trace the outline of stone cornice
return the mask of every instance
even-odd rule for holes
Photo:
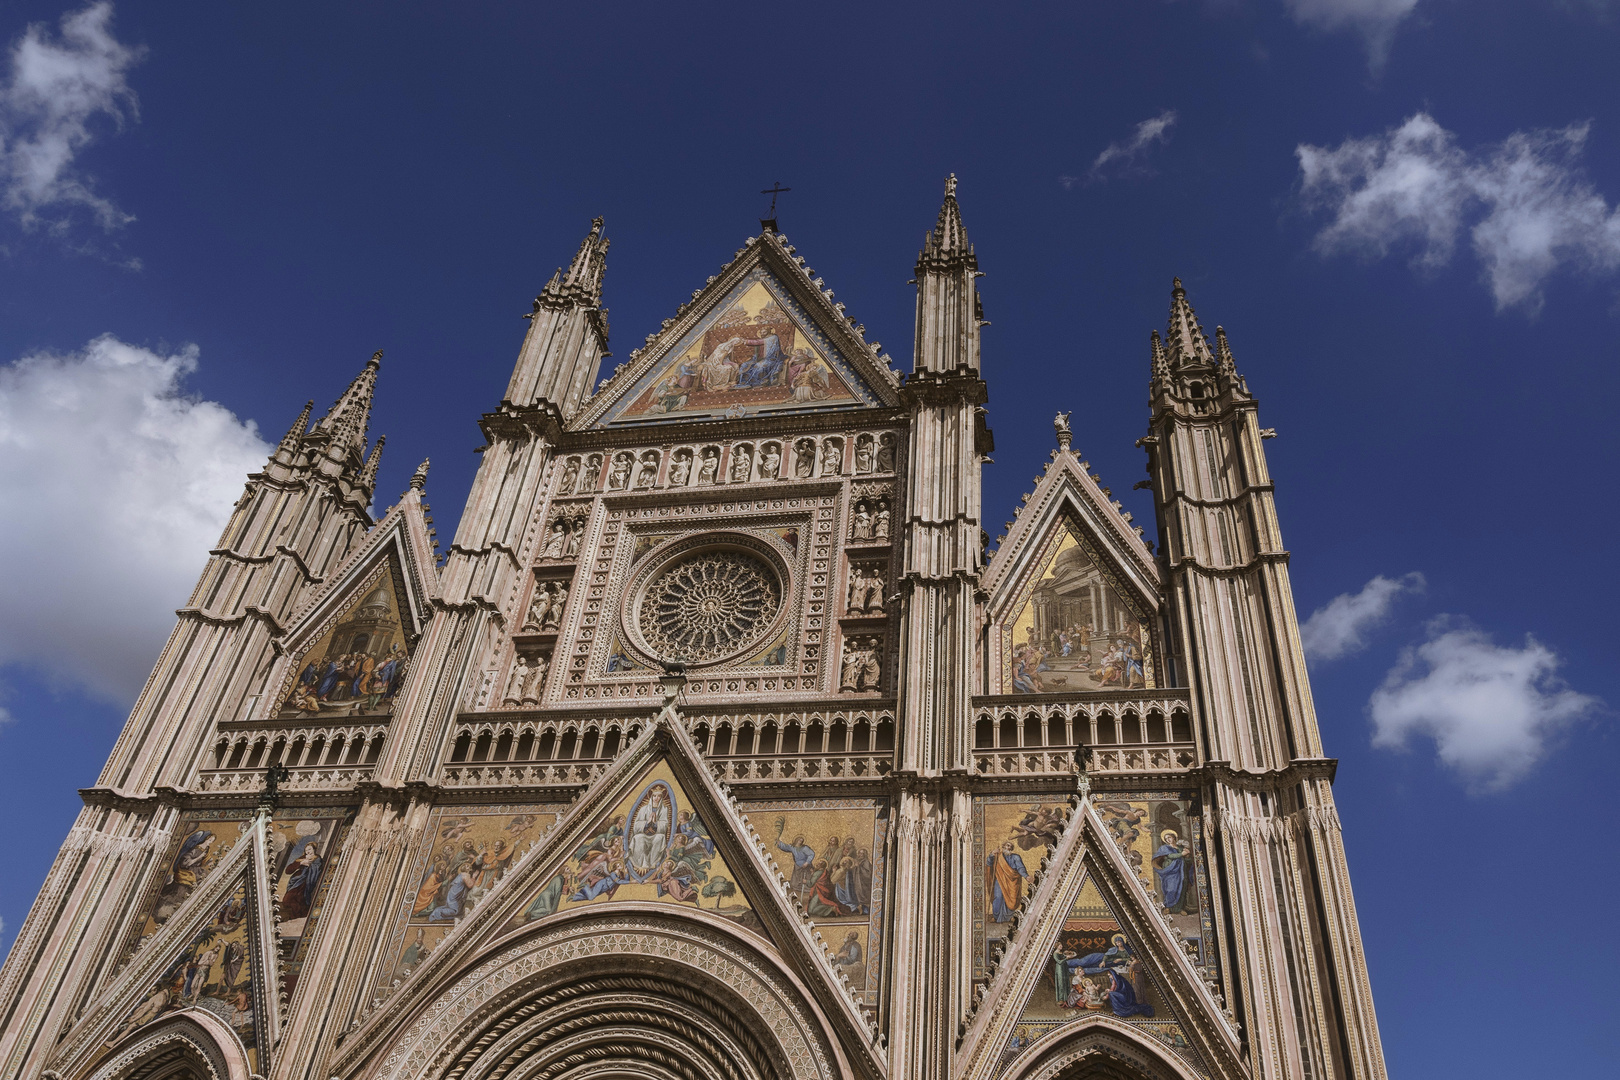
[[[1170,560],[1168,564],[1168,571],[1173,573],[1184,570],[1192,570],[1205,574],[1218,577],[1236,577],[1247,573],[1266,563],[1287,565],[1292,554],[1286,550],[1273,552],[1259,552],[1250,560],[1228,567],[1216,567],[1203,564],[1193,556],[1184,556]]]
[[[1275,792],[1289,788],[1307,780],[1322,779],[1332,783],[1335,778],[1338,758],[1306,758],[1293,760],[1282,769],[1255,771],[1233,768],[1230,762],[1214,760],[1207,762],[1199,771],[1208,781],[1246,792]]]

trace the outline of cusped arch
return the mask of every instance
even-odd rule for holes
[[[192,1008],[171,1014],[159,1022],[136,1030],[93,1070],[84,1080],[250,1080],[252,1072],[246,1053],[236,1035],[218,1018],[204,1010]]]
[[[826,1018],[803,983],[754,937],[694,911],[671,916],[648,904],[562,913],[513,938],[509,936],[418,993],[401,1033],[382,1046],[371,1064],[351,1074],[381,1080],[556,1080],[607,1075],[729,1078],[733,1080],[812,1080],[852,1075]]]
[[[1004,1080],[1202,1080],[1200,1072],[1136,1027],[1112,1016],[1090,1014],[1034,1042],[1015,1057],[1003,1074]]]

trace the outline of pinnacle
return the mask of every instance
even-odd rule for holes
[[[1214,359],[1210,347],[1179,278],[1174,278],[1173,283],[1169,322],[1166,335],[1170,366],[1175,367],[1191,364],[1212,364]]]
[[[550,297],[558,300],[580,302],[592,308],[599,305],[605,269],[605,258],[610,241],[602,235],[604,219],[599,216],[592,219],[590,230],[581,243],[566,271],[559,269],[542,290],[542,298]]]
[[[378,349],[318,425],[316,429],[327,433],[340,454],[351,451],[357,456],[363,449],[373,394],[383,352]]]
[[[425,458],[411,477],[409,483],[410,487],[418,491],[425,490],[426,479],[430,466],[430,459]]]
[[[309,427],[309,419],[313,406],[313,399],[307,401],[303,409],[278,446],[278,450],[294,451]]]
[[[964,259],[973,260],[974,254],[962,220],[960,209],[956,196],[957,182],[955,174],[946,177],[944,198],[935,227],[926,237],[921,259]]]
[[[379,436],[374,445],[362,468],[358,483],[368,493],[374,489],[384,445],[386,440],[386,436]]]

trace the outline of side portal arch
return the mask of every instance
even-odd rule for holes
[[[229,1027],[212,1014],[200,1009],[185,1009],[134,1032],[94,1069],[86,1074],[86,1080],[249,1080],[252,1074],[249,1061],[240,1041]]]
[[[1016,1057],[1003,1075],[1006,1080],[1202,1080],[1200,1071],[1132,1025],[1107,1016],[1093,1015],[1062,1028],[1047,1039],[1037,1041]]]

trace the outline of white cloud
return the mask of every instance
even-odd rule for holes
[[[1419,0],[1286,0],[1286,5],[1294,20],[1300,24],[1328,31],[1348,29],[1359,33],[1367,44],[1370,65],[1377,71],[1387,58],[1389,46],[1398,27],[1415,9]]]
[[[1325,255],[1348,251],[1377,259],[1397,247],[1415,248],[1414,264],[1432,270],[1450,263],[1461,231],[1470,220],[1472,247],[1499,311],[1517,306],[1533,316],[1542,308],[1544,282],[1561,267],[1592,274],[1620,269],[1620,208],[1611,209],[1578,167],[1590,124],[1514,133],[1501,143],[1469,153],[1458,147],[1456,138],[1425,113],[1418,113],[1388,133],[1346,141],[1333,148],[1300,144],[1296,149],[1302,175],[1302,198],[1308,209],[1331,212],[1332,219],[1314,239],[1316,250]]]
[[[1168,141],[1170,130],[1177,121],[1176,111],[1167,109],[1156,116],[1139,122],[1128,139],[1110,144],[1095,159],[1085,177],[1071,176],[1059,177],[1064,188],[1071,188],[1084,179],[1105,180],[1108,173],[1124,174],[1145,171],[1140,161],[1154,146]]]
[[[1314,660],[1332,660],[1360,650],[1367,645],[1366,635],[1387,618],[1395,600],[1405,593],[1421,592],[1426,584],[1422,573],[1412,572],[1398,579],[1376,576],[1357,593],[1341,594],[1313,613],[1301,628],[1301,637],[1306,656]]]
[[[74,159],[95,137],[91,123],[102,116],[119,125],[136,111],[136,97],[126,80],[127,71],[144,56],[144,49],[124,46],[111,35],[112,3],[102,1],[62,17],[60,38],[53,40],[43,24],[31,24],[11,49],[10,79],[0,90],[0,205],[17,214],[24,227],[32,228],[42,223],[63,229],[73,208],[86,209],[104,230],[113,230],[134,219],[92,189],[91,181],[74,170]]]
[[[250,471],[262,467],[270,450],[253,425],[218,404],[187,395],[182,382],[198,365],[195,345],[168,356],[103,335],[74,355],[36,354],[0,367],[0,521],[5,521],[9,575],[0,595],[0,663],[29,665],[105,697],[126,702],[137,693],[219,535]]]
[[[1565,727],[1600,707],[1600,699],[1570,690],[1556,673],[1561,661],[1553,651],[1527,635],[1523,648],[1499,646],[1479,630],[1441,618],[1431,623],[1425,643],[1406,650],[1368,703],[1376,747],[1404,748],[1414,735],[1433,738],[1441,762],[1461,774],[1475,791],[1502,790],[1523,777],[1545,754],[1549,740]]]

